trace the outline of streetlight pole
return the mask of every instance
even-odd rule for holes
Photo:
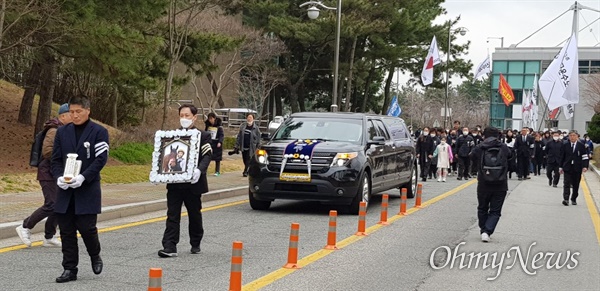
[[[504,37],[487,37],[488,41],[487,41],[489,44],[489,39],[499,39],[501,42],[501,48],[503,48],[504,41]]]
[[[451,29],[451,23],[448,29],[448,49],[447,53],[446,72],[446,83],[444,103],[444,130],[446,130],[447,121],[448,117],[448,113],[449,85],[449,64],[451,52],[451,33],[454,32],[459,32],[463,37],[466,33],[467,29],[462,27],[455,29]]]
[[[319,14],[318,6],[328,10],[336,10],[336,29],[335,50],[334,63],[333,82],[333,86],[331,112],[338,112],[338,106],[337,104],[338,100],[338,88],[339,84],[338,80],[339,70],[340,37],[341,27],[341,14],[342,0],[338,0],[336,8],[327,6],[323,4],[319,1],[309,1],[301,4],[299,7],[302,7],[307,5],[311,5],[308,10],[308,16],[310,19],[314,19],[318,18]]]

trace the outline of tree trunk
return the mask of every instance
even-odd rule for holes
[[[40,97],[35,126],[35,134],[43,130],[45,122],[49,120],[51,115],[53,96],[56,83],[57,69],[57,61],[48,48],[44,48],[42,53],[43,59],[43,78],[41,82]]]
[[[281,94],[277,94],[283,90],[281,89],[283,88],[279,87],[274,95],[275,107],[275,116],[283,116],[283,106],[281,97]]]
[[[31,125],[31,116],[32,110],[35,94],[39,86],[39,81],[41,74],[41,64],[37,61],[33,61],[25,85],[25,89],[21,103],[19,111],[18,119],[18,123],[29,125]]]
[[[119,93],[118,86],[115,86],[114,95],[113,93],[112,111],[111,115],[112,119],[111,125],[115,128],[119,127],[118,126],[118,111]]]
[[[174,74],[175,66],[175,62],[176,61],[172,60],[170,62],[169,69],[166,82],[163,100],[163,117],[161,127],[162,131],[166,128],[166,124],[168,115],[168,108],[172,86]]]
[[[298,95],[298,85],[288,85],[289,97],[292,113],[299,112]]]
[[[340,78],[340,80],[338,82],[338,94],[337,103],[338,107],[337,107],[339,111],[343,111],[343,107],[341,106],[342,102],[343,91],[346,79],[347,78]]]
[[[300,112],[306,112],[306,89],[304,85],[301,85],[298,90],[298,100]]]
[[[364,94],[362,102],[360,109],[360,112],[366,112],[366,107],[367,101],[370,96],[370,92],[369,91],[371,83],[371,81],[375,73],[375,62],[371,61],[371,67],[365,81],[365,85]]]
[[[6,4],[6,0],[1,0],[0,15],[0,49],[2,48],[3,40],[4,24],[5,18]]]
[[[141,124],[144,124],[146,120],[146,116],[147,100],[147,90],[144,90],[143,93],[143,104],[142,109]]]
[[[390,90],[395,70],[395,67],[391,64],[388,68],[388,75],[386,81],[386,83],[384,89],[384,99],[383,106],[382,106],[380,114],[385,114],[388,107],[389,107],[390,95]]]
[[[346,96],[345,101],[346,99],[345,107],[344,111],[348,112],[352,108],[350,107],[351,101],[352,83],[353,75],[353,71],[354,59],[357,43],[357,38],[355,35],[353,42],[351,50],[349,64],[348,79],[346,87]]]

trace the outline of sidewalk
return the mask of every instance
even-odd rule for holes
[[[482,290],[600,290],[600,280],[597,275],[600,268],[600,222],[599,214],[592,197],[600,195],[600,178],[595,172],[589,171],[585,176],[587,188],[582,183],[577,200],[578,205],[562,206],[562,187],[554,188],[548,186],[546,176],[542,175],[523,182],[510,191],[503,207],[502,216],[496,230],[489,243],[481,243],[477,223],[462,241],[465,242],[458,251],[453,251],[453,257],[460,253],[489,254],[497,253],[496,267],[483,268],[481,259],[477,268],[475,264],[477,259],[470,263],[467,255],[466,263],[472,266],[459,270],[460,259],[456,260],[453,268],[447,267],[441,271],[435,271],[432,277],[419,289],[426,290],[435,290],[444,286],[469,286],[463,289]]]
[[[102,185],[102,212],[97,219],[102,221],[159,210],[166,209],[166,185],[153,185],[149,182],[142,183]],[[16,236],[14,229],[19,224],[36,209],[43,204],[43,197],[41,192],[25,192],[21,193],[0,194],[0,239]],[[218,177],[208,175],[209,192],[202,196],[203,202],[240,195],[247,195],[248,180],[239,173],[225,173]],[[44,220],[33,229],[33,233],[43,231]]]

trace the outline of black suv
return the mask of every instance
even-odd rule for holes
[[[328,113],[306,112],[293,114],[270,136],[264,136],[266,142],[259,147],[250,163],[249,172],[249,197],[251,208],[258,210],[267,210],[274,199],[285,199],[315,201],[330,204],[349,205],[349,213],[358,214],[360,201],[368,202],[371,194],[395,188],[408,188],[408,197],[414,197],[418,178],[414,143],[402,118],[356,113]]]

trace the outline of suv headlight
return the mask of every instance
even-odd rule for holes
[[[337,166],[340,167],[347,165],[350,161],[358,156],[358,152],[350,152],[346,153],[337,153],[331,165],[331,167]]]
[[[262,149],[258,149],[256,152],[256,159],[258,163],[263,164],[268,164],[268,156],[267,151]]]

